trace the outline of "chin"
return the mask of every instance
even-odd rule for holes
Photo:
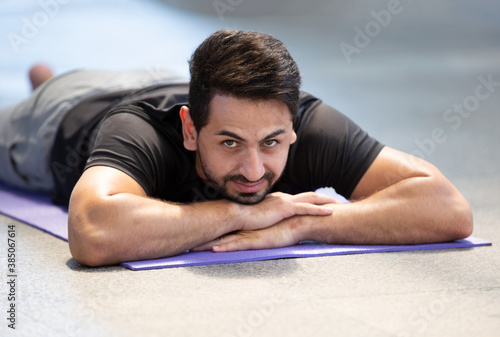
[[[225,194],[224,197],[229,200],[240,204],[248,205],[252,205],[257,204],[264,200],[268,194],[268,190],[263,192],[251,193],[241,193],[229,194]]]

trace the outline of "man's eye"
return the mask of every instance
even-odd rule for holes
[[[232,148],[233,148],[237,146],[237,142],[233,140],[227,140],[222,143],[227,147]]]
[[[265,140],[263,144],[267,147],[273,147],[277,145],[278,143],[278,141],[274,140]]]

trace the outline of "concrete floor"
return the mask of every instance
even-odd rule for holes
[[[0,215],[0,265],[2,270],[0,288],[0,336],[398,336],[498,336],[500,329],[500,207],[500,86],[493,86],[488,98],[475,98],[477,86],[490,77],[500,83],[500,5],[492,1],[401,1],[399,7],[390,7],[391,1],[335,1],[319,0],[312,5],[297,1],[215,1],[201,6],[194,1],[138,1],[128,0],[20,1],[6,0],[0,6],[0,55],[0,106],[13,103],[27,96],[30,90],[25,75],[30,65],[39,61],[49,62],[58,73],[77,68],[167,68],[188,76],[186,61],[197,44],[215,29],[225,27],[259,30],[273,34],[286,43],[302,69],[304,89],[319,96],[351,117],[387,145],[422,156],[440,168],[468,199],[474,211],[475,225],[474,235],[492,241],[494,246],[470,249],[390,253],[282,260],[133,272],[121,267],[85,268],[72,261],[66,242]],[[9,225],[15,225],[18,275],[16,332],[7,328],[7,230]],[[374,28],[368,43],[356,45],[356,29]],[[384,26],[373,24],[377,12],[396,9]],[[343,42],[359,48],[349,61],[339,48]],[[446,137],[443,142],[431,142],[432,132],[440,128]],[[214,5],[221,3],[230,4],[226,12],[217,14]],[[463,104],[471,111],[460,114],[454,104]]]

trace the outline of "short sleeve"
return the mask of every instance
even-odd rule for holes
[[[139,113],[130,113],[125,110],[119,110],[103,118],[95,137],[94,146],[86,165],[86,169],[95,166],[108,166],[119,170],[130,176],[142,186],[149,197],[158,193],[157,188],[165,184],[164,177],[169,174],[169,167],[166,165],[169,147],[162,133],[151,123],[146,118],[142,118]]]
[[[345,197],[349,198],[356,186],[379,153],[384,146],[346,116],[338,111],[317,99],[312,99],[309,95],[309,102],[307,107],[303,109],[299,116],[295,127],[297,135],[297,141],[291,146],[286,172],[288,181],[303,190],[315,190],[321,187],[333,187],[337,192]]]

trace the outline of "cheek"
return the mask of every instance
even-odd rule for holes
[[[278,175],[283,171],[287,161],[288,157],[288,150],[284,150],[273,154],[268,157],[267,164],[267,168],[272,171],[276,174]]]
[[[227,152],[220,149],[220,147],[214,146],[204,146],[200,148],[200,153],[203,159],[205,167],[218,176],[223,176],[230,172],[234,171],[237,166],[237,156],[231,154]]]

